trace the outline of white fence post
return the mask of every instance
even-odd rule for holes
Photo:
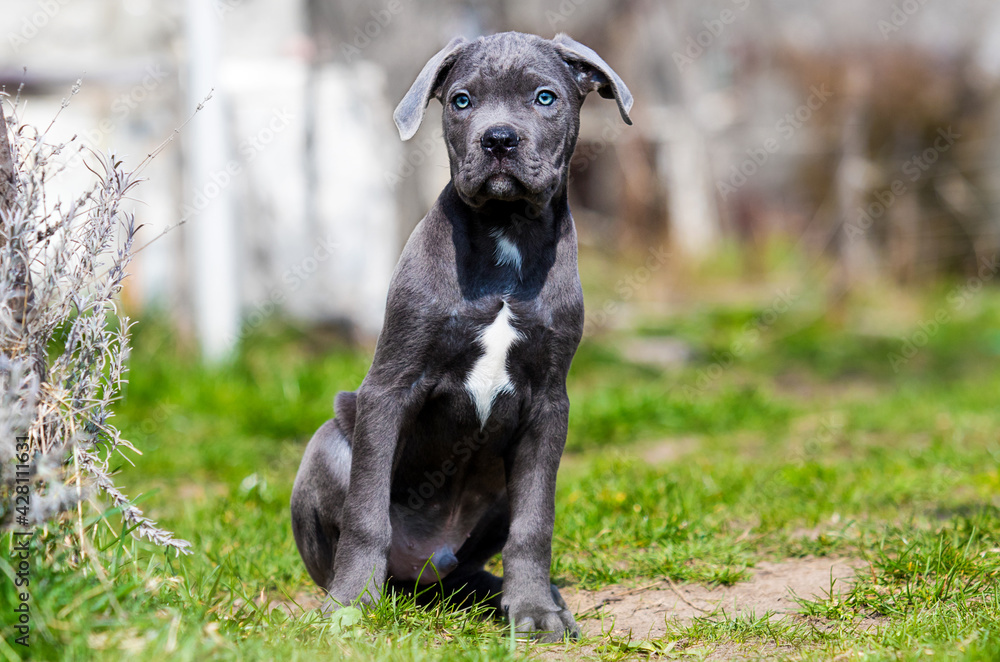
[[[188,238],[189,276],[196,332],[203,356],[210,362],[222,361],[231,353],[239,332],[240,320],[239,285],[237,275],[237,238],[231,193],[228,187],[234,175],[226,170],[231,158],[224,103],[217,74],[219,68],[221,33],[221,19],[214,10],[215,3],[205,0],[186,0],[186,31],[188,66],[187,94],[189,107],[193,108],[215,87],[213,97],[193,119],[187,132],[186,208],[195,210],[185,229]]]

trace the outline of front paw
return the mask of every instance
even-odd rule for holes
[[[368,608],[374,603],[370,601],[366,601],[359,596],[353,599],[345,598],[337,598],[330,594],[323,602],[320,608],[320,615],[324,617],[331,617],[339,614],[345,611],[358,611],[358,613]]]
[[[512,600],[503,606],[508,618],[513,623],[517,636],[536,638],[543,643],[555,643],[563,641],[567,634],[572,641],[580,638],[580,630],[571,612],[560,599],[561,605],[551,599],[534,602]]]
[[[366,610],[376,604],[381,598],[380,586],[371,580],[365,582],[334,582],[329,591],[328,596],[321,608],[321,614],[330,615],[344,608],[351,607],[356,607]]]

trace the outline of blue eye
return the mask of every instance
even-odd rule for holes
[[[460,93],[453,98],[453,105],[458,109],[465,109],[470,105],[471,101],[468,95],[463,93]]]
[[[548,90],[542,90],[537,94],[536,98],[536,102],[541,105],[546,106],[552,105],[556,99],[556,97],[554,93]]]

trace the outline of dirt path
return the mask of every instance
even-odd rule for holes
[[[665,581],[636,588],[610,587],[596,591],[563,590],[563,595],[587,635],[599,635],[609,631],[616,636],[632,635],[633,639],[655,639],[667,633],[666,621],[676,619],[682,621],[724,610],[728,616],[753,613],[759,616],[769,611],[779,615],[794,613],[799,609],[794,596],[802,598],[822,597],[828,594],[833,578],[835,592],[845,592],[861,564],[855,560],[807,557],[776,562],[763,562],[754,567],[752,579],[731,586],[710,588],[695,584],[678,585]]]

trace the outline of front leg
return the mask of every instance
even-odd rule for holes
[[[391,485],[402,432],[418,413],[433,385],[427,360],[428,347],[436,339],[442,316],[424,291],[411,285],[413,265],[420,262],[418,249],[413,247],[415,234],[408,243],[391,282],[387,299],[385,320],[377,343],[372,365],[358,391],[349,484],[342,508],[340,534],[333,564],[333,577],[328,587],[330,598],[324,606],[324,611],[360,600],[364,604],[374,604],[379,599],[387,575],[387,560],[392,538],[390,515]]]
[[[539,404],[532,409],[525,434],[512,449],[506,461],[508,495],[511,518],[509,535],[502,554],[504,571],[502,606],[518,633],[536,634],[546,643],[562,641],[565,633],[576,639],[580,632],[571,612],[554,598],[558,595],[550,581],[551,549],[555,511],[555,489],[557,472],[567,433],[569,402],[564,387],[556,394],[544,394]]]
[[[390,493],[394,464],[401,428],[417,403],[415,388],[385,387],[363,384],[358,394],[356,422],[354,432],[350,481],[342,512],[341,532],[334,561],[333,579],[329,587],[330,599],[324,607],[325,612],[358,601],[365,605],[377,603],[386,579],[387,559],[392,538],[390,518]]]

